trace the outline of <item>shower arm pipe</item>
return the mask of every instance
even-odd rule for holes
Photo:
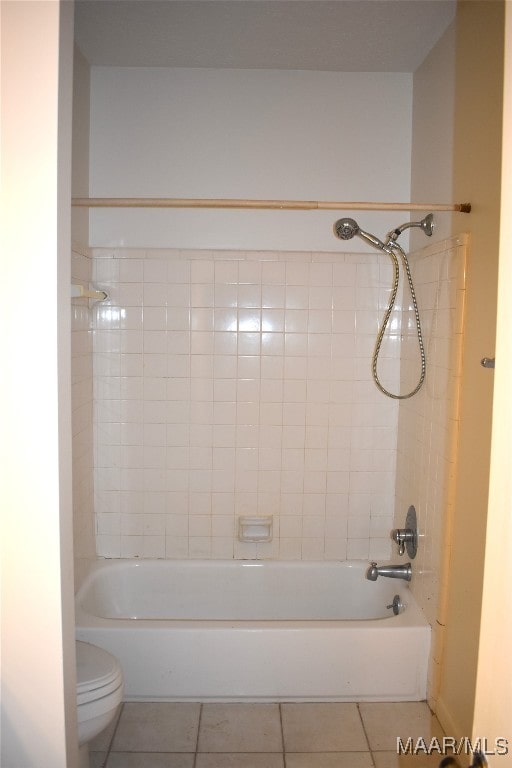
[[[212,198],[105,198],[93,197],[91,198],[72,198],[72,205],[76,207],[97,208],[191,208],[236,209],[289,210],[354,210],[361,211],[365,210],[384,211],[445,211],[471,213],[471,203],[451,204],[364,202],[309,201],[291,200],[218,199]]]

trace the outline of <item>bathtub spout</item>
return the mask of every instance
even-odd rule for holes
[[[366,574],[366,578],[369,580],[376,581],[379,576],[403,579],[407,581],[410,581],[412,577],[412,571],[411,562],[404,565],[390,565],[377,567],[377,563],[372,562]]]

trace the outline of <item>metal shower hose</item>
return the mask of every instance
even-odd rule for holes
[[[421,327],[420,318],[409,262],[404,251],[396,242],[392,242],[385,249],[393,261],[393,284],[390,298],[376,342],[372,362],[372,373],[375,384],[383,394],[391,398],[400,400],[409,398],[415,395],[421,387],[425,378],[426,370],[426,356]],[[399,251],[407,277],[414,311],[421,362],[421,371],[419,380],[415,388],[407,394],[400,395],[389,392],[380,382],[377,371],[378,359],[382,343],[390,317],[395,305],[399,282],[399,263],[394,249]]]

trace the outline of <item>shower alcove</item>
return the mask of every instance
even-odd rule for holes
[[[401,403],[384,398],[372,383],[370,360],[392,279],[390,260],[361,243],[340,244],[331,231],[339,211],[74,209],[73,279],[108,293],[107,301],[89,304],[73,299],[75,532],[77,585],[95,557],[168,559],[389,560],[394,557],[389,532],[403,524],[410,503],[417,507],[421,535],[412,588],[431,626],[437,627],[446,525],[453,504],[467,241],[464,214],[435,213],[436,229],[431,244],[412,235],[409,248],[427,348],[427,379],[417,396]],[[443,133],[452,120],[454,27],[451,23],[417,70],[368,72],[277,69],[118,66],[89,63],[78,49],[75,62],[76,169],[75,197],[201,197],[374,200],[451,199],[452,146],[447,139],[426,164],[422,148],[425,130],[418,117],[431,100],[428,79],[451,65],[436,94],[436,129]],[[418,364],[407,295],[383,345],[382,375],[396,389],[415,379]],[[237,541],[237,518],[242,515],[273,515],[273,540],[264,544]],[[381,236],[407,219],[406,212],[355,211],[361,226]],[[367,104],[372,104],[379,119],[367,120]],[[431,691],[435,691],[436,662],[430,672]]]

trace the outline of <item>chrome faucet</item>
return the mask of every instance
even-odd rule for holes
[[[391,533],[391,538],[398,544],[398,555],[405,555],[406,546],[409,549],[417,547],[417,534],[415,530],[406,528],[404,529],[394,529]]]
[[[366,574],[366,578],[369,580],[376,581],[379,576],[402,579],[408,581],[410,581],[412,577],[412,568],[410,562],[404,565],[390,565],[377,567],[377,563],[372,562]]]

